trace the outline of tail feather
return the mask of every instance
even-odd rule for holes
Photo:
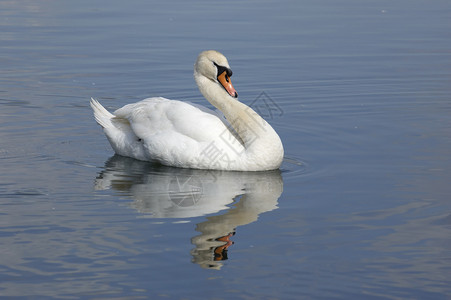
[[[109,128],[114,126],[111,120],[111,119],[115,117],[115,116],[105,109],[96,99],[92,98],[91,99],[90,104],[94,112],[94,116],[97,123],[104,128]]]

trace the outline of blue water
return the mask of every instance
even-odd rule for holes
[[[451,2],[447,1],[257,1],[197,2],[118,1],[0,1],[0,296],[29,298],[194,299],[448,299],[451,294],[451,154]],[[260,173],[199,171],[171,168],[115,156],[92,114],[88,99],[95,97],[111,110],[150,96],[161,96],[207,105],[194,84],[192,67],[200,50],[217,49],[227,56],[234,73],[232,80],[241,100],[260,112],[282,137],[286,157],[280,170]]]

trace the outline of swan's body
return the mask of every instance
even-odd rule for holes
[[[145,161],[157,161],[165,165],[186,168],[253,171],[278,169],[283,159],[283,148],[280,138],[271,126],[253,110],[236,99],[237,95],[229,79],[232,73],[225,57],[217,51],[205,51],[200,54],[195,65],[194,75],[197,85],[206,99],[223,113],[213,111],[203,106],[180,101],[161,98],[149,98],[136,103],[127,105],[110,114],[97,100],[90,99],[96,120],[102,127],[112,147],[117,154]]]

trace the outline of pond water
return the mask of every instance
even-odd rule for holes
[[[0,295],[6,297],[148,299],[449,299],[451,292],[451,24],[451,1],[282,1],[231,1],[216,3],[204,1],[29,1],[0,1]],[[281,136],[286,154],[281,170],[260,173],[199,171],[165,167],[114,155],[100,127],[95,123],[89,104],[90,96],[98,99],[110,110],[154,95],[206,104],[192,79],[192,67],[199,51],[216,48],[227,56],[234,73],[233,82],[241,100],[260,112]]]

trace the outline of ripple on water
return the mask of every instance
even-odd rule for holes
[[[309,166],[308,163],[298,158],[292,157],[287,157],[285,156],[283,160],[282,164],[280,168],[283,174],[284,174],[284,178],[287,180],[297,179],[307,174],[309,170]]]

